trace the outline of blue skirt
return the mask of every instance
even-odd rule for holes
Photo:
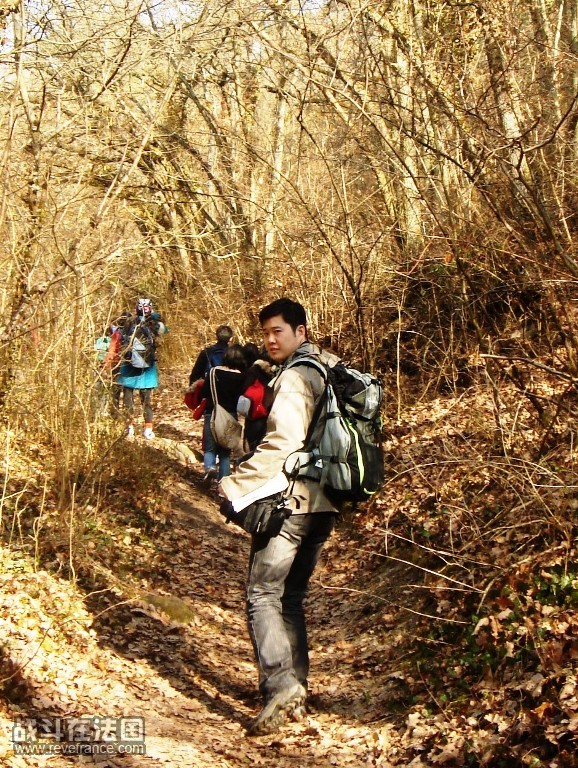
[[[159,383],[157,363],[150,367],[145,369],[139,369],[135,368],[127,362],[123,362],[121,366],[117,381],[119,385],[133,389],[150,389],[157,388]]]

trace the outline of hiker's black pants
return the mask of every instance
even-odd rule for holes
[[[152,396],[152,389],[140,389],[138,390],[143,408],[144,419],[145,423],[151,424],[153,421]],[[134,411],[134,394],[135,390],[132,388],[124,387],[123,398],[124,406],[130,421],[132,422]]]

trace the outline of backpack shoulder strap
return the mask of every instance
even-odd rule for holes
[[[132,347],[139,326],[138,324],[133,324],[135,325],[131,326],[127,334],[128,343],[128,347]]]
[[[216,371],[215,367],[212,367],[209,372],[209,380],[213,405],[215,409],[218,403],[216,388],[216,383],[215,379],[216,375]]]
[[[303,355],[297,357],[288,363],[284,368],[284,371],[301,365],[316,369],[327,384],[328,378],[327,366],[318,358],[310,355]]]
[[[309,355],[303,355],[296,358],[289,363],[285,368],[285,370],[296,367],[301,365],[312,368],[318,371],[322,377],[324,382],[324,389],[317,401],[310,421],[304,443],[304,447],[308,446],[311,441],[318,422],[322,414],[328,398],[329,388],[330,384],[327,367],[323,362],[316,357]]]
[[[205,352],[206,361],[205,370],[205,378],[206,378],[211,369],[216,366],[221,364],[224,355],[225,349],[218,349],[213,346],[205,348],[204,352]]]

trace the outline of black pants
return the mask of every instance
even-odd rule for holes
[[[142,406],[143,406],[144,418],[145,423],[152,423],[153,419],[152,400],[152,389],[141,389],[137,390],[139,393]],[[123,395],[124,408],[126,409],[130,421],[132,422],[134,411],[134,394],[135,390],[124,386]]]

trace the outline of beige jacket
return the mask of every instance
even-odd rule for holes
[[[286,369],[286,365],[302,355],[317,355],[326,363],[334,364],[338,358],[320,350],[309,342],[304,342],[294,354],[289,358],[269,385],[273,390],[273,404],[268,418],[266,435],[252,456],[239,464],[233,475],[222,479],[221,487],[227,498],[237,505],[242,505],[245,497],[249,500],[265,496],[271,494],[271,482],[280,481],[288,486],[282,474],[285,459],[292,453],[302,448],[315,406],[324,389],[324,383],[319,371],[305,365]],[[306,480],[299,480],[290,486],[291,494],[289,506],[297,513],[337,511],[321,490],[318,483]]]

